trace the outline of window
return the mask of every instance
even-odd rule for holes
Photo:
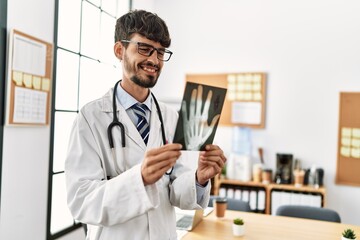
[[[0,123],[1,121],[0,128],[0,201],[1,199],[1,182],[2,166],[3,132],[3,125],[5,118],[4,104],[5,100],[5,81],[6,51],[6,38],[7,30],[6,32],[7,26],[7,0],[0,0],[0,113],[1,118]]]
[[[52,116],[49,182],[48,205],[48,221],[47,225],[48,233],[48,239],[55,239],[81,226],[81,224],[74,221],[67,206],[64,170],[64,163],[72,124],[80,108],[89,101],[102,96],[121,76],[121,70],[120,65],[113,53],[114,30],[116,19],[130,9],[131,0],[56,0],[57,19],[55,19],[55,57],[54,76]]]

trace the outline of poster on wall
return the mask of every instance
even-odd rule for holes
[[[360,92],[341,92],[340,95],[339,123],[338,132],[338,151],[337,158],[336,181],[337,184],[340,184],[356,186],[360,186],[360,176],[359,172],[360,166],[360,112],[358,111],[360,104]]]
[[[53,53],[53,45],[49,43],[24,33],[14,29],[10,33],[9,44],[7,77],[8,75],[6,93],[7,97],[6,120],[6,125],[20,126],[25,125],[49,125],[51,92],[51,84]]]

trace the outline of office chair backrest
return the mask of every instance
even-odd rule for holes
[[[340,223],[341,219],[339,215],[336,211],[329,209],[324,208],[307,206],[293,205],[282,205],[277,209],[276,214],[276,215],[281,216],[285,216],[303,218],[311,219],[316,220],[328,221],[332,222],[336,222]]]
[[[251,212],[251,209],[249,203],[241,200],[239,199],[227,198],[227,209],[230,210],[242,211],[247,212]],[[213,200],[215,200],[218,198],[222,198],[218,196],[210,196],[209,207],[213,207]]]

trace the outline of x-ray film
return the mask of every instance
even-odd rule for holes
[[[187,81],[179,113],[179,117],[173,142],[182,144],[184,150],[190,150],[194,151],[199,150],[204,150],[207,144],[212,144],[213,142],[221,114],[222,109],[224,102],[227,89],[212,86],[189,82]]]

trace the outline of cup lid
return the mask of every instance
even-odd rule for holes
[[[216,201],[216,203],[227,203],[227,199],[225,198],[217,198]]]

